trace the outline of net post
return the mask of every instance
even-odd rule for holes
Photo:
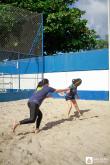
[[[41,16],[42,22],[41,20],[42,24],[42,51],[41,49],[42,53],[41,55],[42,55],[41,59],[42,57],[42,80],[44,77],[44,37],[43,33],[44,35],[43,26],[43,12]]]
[[[109,94],[108,98],[109,102],[110,100],[110,9],[109,4],[110,6],[110,0],[108,0],[108,58],[109,62],[108,75],[108,92],[109,93],[108,96]]]

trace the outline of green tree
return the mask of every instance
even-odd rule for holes
[[[9,4],[35,12],[36,11],[39,13],[43,12],[44,16],[43,21],[44,19],[44,50],[47,54],[51,54],[59,52],[65,52],[74,51],[87,50],[94,49],[96,45],[96,33],[94,30],[90,30],[86,25],[87,25],[87,20],[81,18],[85,13],[85,11],[82,11],[75,7],[71,8],[70,9],[70,5],[72,5],[78,0],[24,0],[1,0],[1,3]]]
[[[102,40],[100,36],[97,36],[98,39],[97,39],[95,48],[98,49],[108,48],[108,35],[105,35],[105,38],[103,39]]]
[[[25,21],[24,16],[23,14],[25,13],[21,12],[23,10],[13,10],[15,9],[8,5],[0,5],[0,41],[1,39],[0,45],[3,46],[9,42],[10,35],[13,35],[18,38],[21,39],[19,38],[22,30],[22,25],[24,22]],[[22,19],[17,19],[20,18],[21,18],[22,16]]]

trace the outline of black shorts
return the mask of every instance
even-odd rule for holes
[[[69,100],[74,100],[75,99],[75,95],[66,95],[65,97],[66,101]]]

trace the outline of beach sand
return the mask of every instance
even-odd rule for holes
[[[27,105],[27,100],[14,101],[10,102],[4,102],[0,103],[0,165],[86,165],[86,157],[93,157],[89,159],[94,161],[93,165],[94,164],[99,165],[110,165],[110,102],[106,101],[96,101],[78,100],[78,104],[84,115],[79,118],[75,117],[74,108],[71,112],[70,117],[68,117],[67,112],[68,107],[66,101],[63,99],[54,99],[50,98],[45,100],[40,108],[43,113],[43,119],[40,127],[41,131],[37,134],[31,132],[34,128],[35,124],[23,125],[17,128],[15,133],[12,133],[12,124],[14,120],[18,121],[28,117],[29,115],[29,111]]]

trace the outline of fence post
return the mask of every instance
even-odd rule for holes
[[[18,59],[17,64],[18,76],[18,85],[19,83],[18,87],[19,91],[20,89],[20,54],[18,52]]]
[[[108,58],[109,62],[109,70],[108,75],[109,81],[108,79],[109,86],[109,90],[108,88],[109,92],[108,90],[109,94],[109,101],[110,99],[110,9],[109,4],[110,6],[110,0],[108,0],[108,48],[109,52],[108,50],[109,56],[109,60]]]

